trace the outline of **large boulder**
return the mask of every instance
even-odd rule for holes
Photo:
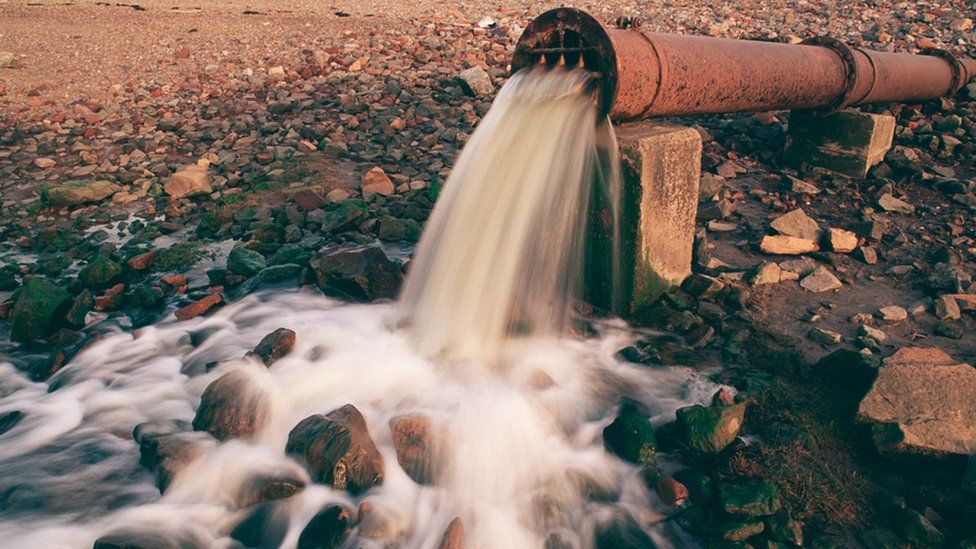
[[[743,423],[746,406],[745,402],[729,404],[717,400],[709,407],[698,405],[686,407],[677,410],[677,422],[685,443],[692,451],[702,454],[715,454],[720,452],[735,440]]]
[[[384,472],[383,459],[369,433],[363,416],[354,406],[348,404],[325,415],[317,414],[304,419],[289,433],[286,449],[287,454],[303,459],[308,470],[314,480],[354,494],[358,494],[382,482]]]
[[[11,340],[16,341],[29,341],[43,338],[51,334],[64,322],[65,313],[71,305],[71,296],[63,289],[41,278],[27,278],[20,289],[10,317],[11,327]]]
[[[240,246],[232,249],[227,258],[226,264],[228,269],[235,274],[247,277],[253,276],[266,267],[266,258],[259,252]]]
[[[326,252],[310,262],[315,275],[318,286],[326,293],[338,294],[355,300],[366,301],[395,298],[399,289],[401,278],[401,270],[398,264],[390,259],[380,247],[375,246],[368,247],[342,248]]]
[[[163,189],[166,194],[175,199],[204,194],[208,194],[212,191],[209,174],[207,168],[197,165],[191,165],[180,169],[171,176],[164,184]]]
[[[870,390],[861,402],[857,414],[859,420],[870,425],[875,443],[881,453],[892,457],[921,456],[963,459],[976,452],[976,370],[970,365],[958,362],[939,349],[910,347],[901,349],[884,361]]]
[[[208,432],[220,440],[247,436],[255,432],[263,423],[269,410],[268,396],[265,391],[256,385],[249,374],[242,370],[235,370],[224,375],[213,382],[207,387],[201,397],[201,401],[192,424],[194,430]]]
[[[624,403],[617,417],[603,431],[604,446],[607,450],[625,460],[640,464],[653,463],[655,458],[656,442],[653,429],[647,417],[643,416],[632,403]]]
[[[66,183],[55,186],[46,187],[42,192],[42,198],[49,203],[56,206],[74,206],[89,203],[100,202],[110,197],[122,188],[118,185],[110,181],[103,180],[87,183]]]

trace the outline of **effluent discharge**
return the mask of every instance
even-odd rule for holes
[[[677,407],[706,399],[714,386],[687,367],[647,367],[620,360],[614,353],[643,335],[614,317],[586,318],[579,311],[586,224],[594,186],[607,193],[619,192],[620,178],[612,126],[597,115],[593,77],[583,69],[537,67],[520,71],[509,80],[460,155],[421,237],[398,302],[366,304],[343,303],[310,290],[275,290],[246,296],[211,315],[180,322],[172,316],[131,333],[107,319],[92,327],[99,335],[48,382],[35,383],[0,355],[0,415],[17,411],[22,419],[0,437],[0,547],[90,547],[97,538],[115,533],[147,536],[161,547],[312,547],[303,530],[325,508],[341,514],[349,531],[342,546],[436,548],[455,530],[468,548],[595,547],[604,539],[627,540],[631,545],[668,547],[688,543],[681,532],[664,519],[658,497],[641,482],[641,468],[606,451],[601,430],[613,420],[623,399],[638,404],[656,426],[671,420]],[[307,418],[355,408],[379,453],[380,471],[369,485],[354,490],[311,473],[300,455],[286,452],[290,433]],[[234,382],[229,406],[253,411],[251,433],[221,441],[191,428],[202,394],[213,381],[226,376]],[[165,480],[164,492],[143,465],[133,431],[144,437],[160,430],[176,434],[158,441],[186,444],[191,457]],[[428,429],[429,449],[422,475],[398,458],[392,426],[405,417],[417,420]],[[270,366],[247,354],[264,335],[282,326],[297,332],[295,348]]]

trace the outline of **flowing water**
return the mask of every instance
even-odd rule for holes
[[[570,547],[592,547],[595,533],[613,523],[627,523],[663,547],[686,542],[660,517],[661,505],[642,483],[639,470],[604,451],[601,431],[613,418],[622,397],[638,402],[657,425],[673,419],[676,407],[706,400],[715,387],[689,368],[640,366],[619,360],[614,353],[638,338],[657,337],[612,319],[581,321],[574,315],[591,181],[615,179],[616,167],[598,159],[613,158],[612,130],[595,116],[592,85],[583,71],[559,69],[521,72],[508,82],[461,155],[422,237],[399,303],[359,305],[338,302],[307,290],[266,292],[234,302],[210,316],[177,323],[173,317],[130,334],[109,318],[87,329],[98,336],[50,381],[32,383],[15,367],[20,359],[0,357],[0,415],[19,411],[24,417],[0,438],[0,547],[88,547],[101,535],[121,529],[160,533],[188,547],[235,547],[228,533],[250,512],[240,502],[252,479],[271,476],[305,481],[307,488],[276,506],[283,523],[281,546],[294,547],[306,523],[325,505],[370,503],[387,524],[382,536],[366,538],[354,529],[348,545],[355,547],[436,547],[453,517],[463,520],[465,545],[471,548],[537,547],[557,538]],[[178,473],[161,496],[150,473],[139,466],[139,450],[131,435],[134,426],[150,420],[191,421],[205,387],[231,370],[248,380],[247,395],[267,400],[267,411],[253,437],[219,442],[201,433],[202,454]],[[310,481],[304,467],[283,453],[288,433],[300,420],[348,404],[360,409],[384,460],[383,484],[357,496]],[[399,467],[388,422],[395,417],[425,415],[436,428],[441,467],[433,485],[418,485]],[[297,331],[296,348],[269,368],[245,355],[264,335],[281,326]]]

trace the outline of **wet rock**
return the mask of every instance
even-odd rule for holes
[[[757,479],[746,479],[737,481],[719,484],[718,490],[720,505],[724,512],[735,517],[746,518],[757,518],[772,515],[781,510],[782,504],[779,490],[771,484]]]
[[[777,218],[770,224],[771,228],[778,232],[779,234],[817,242],[819,241],[822,234],[822,231],[816,221],[811,218],[800,208],[799,208]]]
[[[170,534],[148,530],[118,530],[99,537],[93,544],[93,549],[181,549],[194,546],[186,539],[181,539]]]
[[[318,285],[324,292],[343,295],[355,300],[366,301],[395,298],[399,289],[400,281],[400,268],[396,263],[390,260],[382,249],[376,246],[361,248],[342,248],[327,252],[310,262]]]
[[[110,181],[101,180],[89,183],[65,183],[55,186],[50,186],[43,189],[41,193],[43,199],[54,206],[75,206],[90,203],[100,202],[110,197],[121,190],[120,186]]]
[[[144,253],[143,253],[129,259],[126,263],[129,268],[136,271],[142,271],[147,270],[155,257],[157,253],[154,249]]]
[[[962,326],[955,322],[939,322],[933,330],[933,334],[935,335],[952,339],[961,339],[966,334]]]
[[[255,275],[266,267],[266,259],[260,252],[239,246],[231,250],[227,258],[227,267],[232,273],[246,277],[250,277]]]
[[[818,266],[815,270],[800,281],[800,286],[809,292],[819,293],[836,290],[843,286],[840,280],[824,266]]]
[[[617,513],[610,522],[598,525],[596,530],[595,549],[647,548],[654,547],[654,543],[633,518],[629,514]]]
[[[194,196],[202,194],[209,194],[212,190],[208,169],[202,166],[196,165],[189,165],[179,170],[169,177],[163,186],[164,192],[172,198],[177,199]]]
[[[841,229],[835,228],[829,228],[827,239],[830,250],[839,253],[849,253],[855,250],[858,244],[858,239],[855,233]]]
[[[257,387],[249,374],[240,370],[235,370],[224,375],[213,382],[205,389],[192,424],[195,431],[207,431],[220,440],[251,435],[261,427],[269,409],[269,397],[263,389]]]
[[[175,315],[177,319],[182,321],[191,319],[204,314],[225,301],[219,292],[214,292],[201,299],[180,308],[175,311]]]
[[[760,249],[766,253],[776,255],[799,255],[819,250],[819,247],[816,242],[812,240],[784,235],[766,235],[760,243]]]
[[[464,549],[464,530],[463,523],[459,517],[455,517],[448,525],[446,529],[439,545],[439,549]]]
[[[653,429],[648,419],[639,412],[633,403],[625,402],[621,407],[620,411],[614,421],[604,428],[603,433],[604,446],[610,452],[625,460],[635,463],[642,464],[653,463],[655,459],[656,441]]]
[[[466,94],[474,96],[489,96],[495,91],[489,75],[482,67],[474,67],[461,71],[458,77]]]
[[[858,411],[858,419],[871,426],[875,444],[881,453],[891,456],[917,455],[938,457],[967,456],[976,452],[976,370],[969,365],[959,363],[939,349],[910,347],[901,349],[885,360],[871,389],[861,402]]]
[[[205,451],[205,436],[198,433],[188,432],[190,425],[180,421],[166,420],[157,420],[138,424],[133,431],[133,438],[139,446],[141,464],[156,475],[157,485],[161,492],[165,491],[177,473]]]
[[[29,277],[20,288],[10,316],[10,340],[24,342],[43,338],[54,332],[64,321],[64,316],[71,304],[71,297],[66,291],[42,278]]]
[[[381,167],[378,166],[371,169],[364,175],[361,187],[361,191],[364,198],[368,200],[376,195],[389,196],[395,193],[395,188],[393,183]]]
[[[94,290],[98,290],[106,288],[114,284],[121,276],[123,272],[123,267],[119,264],[107,258],[97,258],[81,270],[78,275],[79,280],[88,288]]]
[[[68,324],[75,327],[81,327],[85,325],[87,314],[93,309],[95,301],[94,294],[88,289],[83,289],[75,298],[65,314],[65,319]]]
[[[395,450],[398,462],[409,477],[419,484],[430,484],[435,478],[436,454],[430,420],[422,416],[405,416],[391,419],[390,426]]]
[[[18,424],[24,416],[23,412],[15,410],[13,411],[7,412],[0,414],[0,436],[10,430]]]
[[[289,353],[294,347],[297,336],[295,332],[289,329],[283,328],[279,328],[264,337],[254,349],[248,354],[259,357],[265,365],[269,366]]]
[[[301,479],[284,476],[258,476],[248,480],[243,484],[237,497],[236,504],[240,507],[247,507],[264,502],[288,498],[301,491],[305,488],[305,484]]]
[[[709,407],[698,405],[682,408],[677,411],[678,425],[685,442],[692,451],[703,454],[712,454],[719,453],[735,440],[742,425],[746,407],[745,403],[729,405],[713,405]]]
[[[665,476],[660,478],[656,484],[656,491],[662,502],[669,506],[673,506],[677,505],[689,497],[690,493],[686,486],[674,478],[669,476]]]
[[[297,545],[298,549],[331,549],[340,547],[349,536],[353,526],[351,518],[351,511],[342,505],[330,505],[318,512],[305,527],[300,536]]]
[[[246,547],[260,549],[274,549],[280,547],[287,533],[289,525],[289,516],[286,509],[276,501],[258,504],[243,520],[234,527],[230,534],[231,538],[238,541]]]
[[[347,490],[356,495],[383,481],[383,459],[369,434],[364,418],[353,405],[346,405],[325,415],[317,414],[304,419],[289,433],[286,453],[303,459],[310,473],[315,480],[334,487],[339,490]]]

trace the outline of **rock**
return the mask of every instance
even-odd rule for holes
[[[227,267],[232,273],[246,277],[250,277],[255,275],[267,266],[266,258],[259,252],[240,246],[232,249],[228,255],[227,260]]]
[[[852,388],[860,391],[861,395],[865,394],[877,376],[881,362],[877,357],[870,354],[866,351],[856,351],[845,349],[840,349],[821,358],[816,365],[816,371],[823,372],[837,384],[845,388]]]
[[[5,68],[11,66],[14,62],[15,58],[15,54],[13,52],[5,51],[0,51],[0,68]]]
[[[759,521],[744,522],[736,521],[721,521],[715,527],[716,533],[723,539],[730,542],[744,542],[753,537],[763,533],[765,526],[763,522]]]
[[[289,353],[294,347],[297,337],[295,332],[289,329],[283,328],[279,328],[264,337],[253,350],[250,355],[256,356],[262,360],[265,365],[269,366]]]
[[[720,452],[735,440],[743,422],[746,404],[740,403],[729,406],[716,406],[706,407],[699,405],[681,408],[677,412],[678,425],[688,446],[695,452],[705,454],[714,454]]]
[[[963,327],[954,322],[939,322],[933,330],[933,334],[935,335],[952,339],[961,339],[965,334]]]
[[[268,68],[268,76],[271,80],[276,81],[284,80],[286,75],[285,71],[283,67],[279,65]]]
[[[885,360],[872,387],[860,404],[857,415],[859,420],[870,425],[875,444],[881,453],[889,456],[920,455],[940,458],[949,456],[966,457],[976,452],[976,370],[969,365],[959,363],[939,349],[910,347],[901,349]]]
[[[800,281],[800,286],[806,290],[811,292],[818,293],[835,290],[840,288],[844,285],[824,266],[818,266],[815,270]]]
[[[340,547],[348,537],[353,527],[350,510],[341,505],[330,505],[317,513],[303,530],[299,538],[297,546],[298,549],[331,549]]]
[[[72,302],[71,297],[66,291],[42,278],[28,277],[20,288],[10,316],[10,337],[12,341],[26,342],[46,337],[55,331],[65,320],[65,314]]]
[[[935,299],[933,303],[933,311],[936,317],[942,320],[957,320],[961,318],[961,310],[956,300],[950,295],[944,295]]]
[[[65,314],[65,319],[68,324],[75,327],[84,327],[88,313],[92,311],[95,301],[93,293],[88,289],[84,289],[76,296]]]
[[[800,208],[776,218],[770,225],[778,234],[809,240],[816,242],[820,240],[822,231],[817,223],[811,218]]]
[[[966,18],[956,18],[951,21],[949,25],[950,29],[957,32],[961,32],[969,30],[973,28],[973,23],[972,19]]]
[[[96,539],[92,547],[94,549],[177,549],[194,546],[191,539],[181,539],[170,534],[156,531],[148,530],[143,531],[139,530],[121,529],[111,532]]]
[[[771,484],[757,479],[746,479],[732,482],[721,483],[718,488],[720,506],[723,511],[735,517],[746,518],[757,518],[772,515],[781,510],[782,504],[779,490]]]
[[[914,510],[906,507],[900,507],[892,519],[894,527],[902,537],[908,541],[910,547],[940,548],[945,546],[945,536],[926,517]]]
[[[388,258],[384,251],[378,245],[362,248],[342,248],[330,251],[310,262],[318,285],[325,293],[337,293],[356,300],[365,301],[395,298],[399,289],[401,276],[400,267]]]
[[[206,448],[205,439],[206,435],[200,433],[186,432],[190,426],[182,422],[166,420],[158,420],[138,424],[133,431],[133,438],[139,446],[140,454],[140,463],[155,474],[158,488],[162,493],[166,490],[178,473],[204,452]]]
[[[714,296],[724,288],[725,284],[717,278],[698,273],[694,273],[683,281],[681,285],[682,289],[698,299],[707,299]]]
[[[303,458],[307,468],[314,479],[340,490],[347,490],[356,495],[383,481],[383,460],[368,431],[364,418],[354,406],[348,404],[325,415],[317,414],[304,419],[289,433],[286,454]]]
[[[243,508],[273,500],[286,499],[302,491],[305,487],[305,483],[300,479],[291,477],[273,476],[256,476],[246,481],[241,486],[235,502],[237,506]]]
[[[945,297],[952,298],[960,309],[960,311],[972,312],[976,312],[976,294],[952,294]]]
[[[640,414],[635,406],[629,402],[622,405],[620,411],[614,421],[604,428],[603,433],[604,446],[610,452],[625,460],[639,464],[654,463],[656,444],[654,432],[648,418]]]
[[[121,276],[123,272],[123,267],[119,264],[106,258],[98,258],[91,262],[79,272],[78,277],[81,282],[88,288],[94,290],[98,290],[106,288],[113,285]]]
[[[489,75],[486,71],[479,66],[463,70],[459,75],[459,79],[466,94],[474,96],[489,96],[495,91]]]
[[[249,436],[258,430],[263,424],[270,409],[269,397],[267,391],[256,385],[247,372],[240,370],[235,370],[224,375],[213,382],[205,389],[192,424],[193,430],[210,432],[218,440]]]
[[[886,211],[905,214],[910,214],[915,212],[915,207],[895,197],[889,193],[884,193],[878,200],[878,205]]]
[[[398,242],[402,241],[415,242],[419,240],[422,228],[418,222],[410,219],[402,219],[389,216],[384,216],[380,221],[378,235],[381,240],[392,242]]]
[[[875,341],[879,344],[883,343],[887,338],[886,334],[882,330],[874,328],[868,325],[864,324],[860,326],[858,331],[859,335],[869,338]]]
[[[892,305],[892,306],[881,307],[878,311],[878,315],[883,321],[892,323],[901,322],[908,318],[908,311],[901,307]]]
[[[784,235],[768,235],[763,238],[759,248],[765,253],[779,255],[799,255],[819,250],[819,247],[816,242],[812,240]]]
[[[50,168],[56,165],[55,159],[47,158],[42,157],[35,159],[34,163],[38,168],[45,169]]]
[[[459,517],[455,517],[448,525],[446,529],[439,545],[439,549],[464,549],[464,530],[463,523]]]
[[[364,175],[361,187],[361,191],[365,199],[369,199],[376,195],[389,196],[395,193],[395,189],[394,185],[383,169],[377,166],[371,169]]]
[[[394,448],[396,452],[397,461],[410,478],[419,484],[430,484],[435,478],[436,455],[430,420],[422,416],[404,416],[391,419],[390,425]]]
[[[17,425],[24,417],[24,413],[18,410],[0,413],[0,436],[7,432]]]
[[[204,314],[214,307],[224,302],[222,295],[218,292],[214,292],[199,300],[180,308],[175,311],[175,315],[178,320],[184,321]]]
[[[55,206],[74,206],[89,203],[100,202],[110,197],[121,190],[120,186],[110,181],[102,180],[89,183],[65,183],[60,185],[46,187],[41,192],[42,199]]]
[[[820,193],[820,189],[815,185],[808,182],[788,175],[784,175],[784,183],[789,191],[799,194],[815,195]]]
[[[204,194],[209,194],[212,190],[210,179],[207,168],[196,164],[192,164],[182,168],[169,177],[163,186],[164,192],[172,198],[177,199]]]
[[[808,257],[803,257],[801,258],[791,259],[778,263],[784,274],[789,273],[793,275],[790,279],[796,280],[801,276],[807,275],[813,272],[819,265],[816,261]]]
[[[801,547],[804,545],[803,526],[801,522],[791,519],[787,513],[783,512],[774,515],[765,519],[765,531],[770,538],[795,547]]]
[[[878,260],[877,251],[872,247],[862,247],[858,249],[858,255],[860,260],[867,264],[872,265],[876,264]]]
[[[816,327],[808,331],[808,339],[826,345],[835,345],[840,343],[842,339],[841,334],[828,330]]]
[[[777,263],[764,261],[756,267],[749,277],[750,283],[755,286],[780,283],[783,271]]]
[[[858,245],[858,238],[854,232],[836,228],[829,228],[828,233],[828,243],[831,250],[838,253],[849,253],[855,250]]]
[[[289,528],[290,517],[283,505],[277,500],[256,505],[252,511],[239,523],[231,530],[230,537],[249,548],[276,548],[281,546]]]
[[[150,251],[140,254],[128,260],[125,264],[131,269],[137,271],[143,271],[149,268],[150,265],[158,253],[154,250],[150,250]]]
[[[687,487],[673,477],[665,476],[660,478],[656,485],[656,491],[662,502],[669,506],[674,506],[687,499],[690,495]]]

